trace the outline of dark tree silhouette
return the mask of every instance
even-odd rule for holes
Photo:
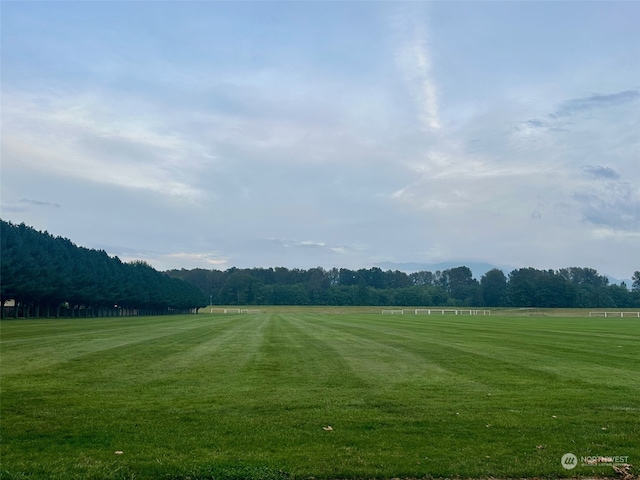
[[[202,291],[194,285],[159,272],[144,262],[123,263],[116,257],[109,257],[106,252],[77,246],[67,239],[40,232],[23,224],[17,225],[0,220],[1,256],[0,300],[2,304],[2,316],[8,309],[4,307],[7,300],[12,300],[14,304],[10,312],[12,316],[63,316],[83,317],[181,313],[197,312],[197,308],[207,304]]]

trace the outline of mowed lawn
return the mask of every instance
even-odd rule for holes
[[[302,310],[298,313],[214,314],[168,317],[55,320],[4,320],[0,325],[2,461],[2,478],[73,479],[323,478],[612,476],[611,466],[580,466],[568,471],[561,467],[561,455],[570,452],[578,456],[628,456],[628,462],[640,466],[640,318],[553,318],[547,317],[386,315],[367,313],[330,314]]]

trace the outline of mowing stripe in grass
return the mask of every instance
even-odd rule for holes
[[[276,476],[282,470],[297,478],[356,478],[416,476],[513,477],[569,475],[558,463],[563,453],[629,455],[632,462],[640,456],[640,377],[640,328],[636,319],[619,319],[615,322],[580,318],[439,317],[389,316],[350,313],[326,315],[314,310],[278,314],[21,321],[2,322],[0,333],[3,373],[0,386],[3,441],[0,446],[6,478],[31,474],[36,478],[207,478],[238,474]],[[579,467],[570,474],[595,475],[606,473],[593,467]]]

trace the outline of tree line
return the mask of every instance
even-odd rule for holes
[[[208,303],[220,305],[330,305],[498,307],[640,308],[640,270],[633,273],[631,291],[624,285],[610,284],[607,278],[591,268],[571,267],[558,270],[516,269],[506,275],[499,269],[489,270],[478,281],[467,266],[433,272],[425,271],[410,273],[373,268],[354,270],[343,268],[288,269],[284,267],[216,270],[186,269],[159,272],[143,261],[123,262],[117,257],[110,257],[106,252],[77,246],[67,239],[40,232],[23,224],[17,225],[0,219],[0,288],[1,314],[13,316],[80,317],[165,314],[194,312]]]
[[[81,317],[170,314],[175,313],[193,313],[207,304],[202,291],[191,283],[159,272],[143,261],[123,262],[117,257],[110,257],[106,252],[77,246],[67,239],[53,236],[46,232],[40,232],[23,224],[16,225],[0,219],[0,288],[1,314],[16,317]]]
[[[219,270],[191,269],[171,270],[165,273],[173,277],[183,279],[198,287],[213,305],[320,305],[437,306],[589,308],[640,308],[640,271],[634,272],[632,291],[624,284],[610,284],[608,278],[591,268],[571,267],[554,270],[540,270],[532,268],[518,268],[506,275],[499,269],[489,270],[477,281],[468,267],[462,266],[442,271],[407,273],[376,268],[353,270],[342,268],[325,269],[318,267],[307,270],[281,267]]]

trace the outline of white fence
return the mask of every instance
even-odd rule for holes
[[[210,311],[211,314],[216,313],[221,313],[225,314],[230,313],[240,313],[240,308],[211,308]]]
[[[624,312],[618,311],[620,312],[589,312],[589,317],[605,317],[603,318],[616,317],[622,318],[627,317],[635,317],[640,318],[640,312],[632,312],[630,311]]]
[[[262,311],[258,309],[250,309],[230,308],[211,308],[210,311],[211,314],[217,313],[220,314],[258,314]]]
[[[463,309],[404,309],[400,310],[382,310],[381,314],[394,314],[437,315],[480,315],[484,316],[492,314],[490,310]]]
[[[486,310],[470,309],[466,310],[462,309],[415,309],[414,312],[417,316],[418,314],[437,315],[476,315],[490,315],[490,310]]]

